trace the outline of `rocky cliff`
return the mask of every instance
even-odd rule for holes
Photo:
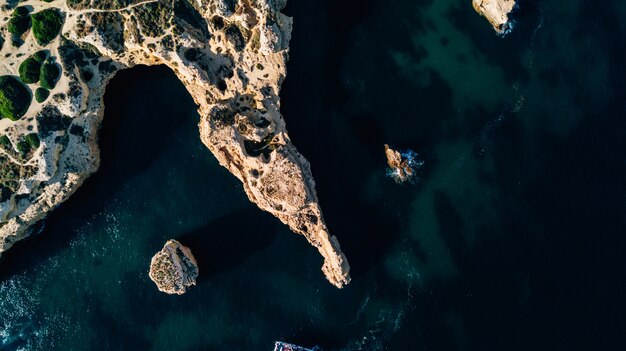
[[[473,0],[473,6],[476,11],[487,19],[493,27],[496,32],[500,34],[506,34],[512,30],[512,23],[509,18],[509,15],[516,5],[516,0]]]
[[[249,199],[260,208],[271,213],[297,233],[303,235],[324,257],[323,272],[332,284],[340,288],[349,282],[349,265],[335,237],[329,234],[318,201],[309,163],[296,149],[289,137],[280,111],[279,90],[285,77],[292,21],[280,12],[286,0],[55,0],[50,1],[30,0],[4,6],[1,11],[0,116],[0,155],[0,253],[28,235],[31,227],[70,196],[100,166],[97,133],[104,111],[103,96],[107,83],[118,70],[140,64],[149,65],[164,64],[171,68],[183,83],[199,107],[201,140],[222,165],[241,181]]]

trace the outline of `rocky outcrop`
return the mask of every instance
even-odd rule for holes
[[[164,245],[163,249],[153,256],[150,267],[149,274],[150,279],[156,284],[159,290],[168,294],[175,294],[179,295],[183,294],[192,286],[196,284],[196,279],[198,275],[198,268],[196,260],[190,250],[175,240],[170,240]]]
[[[496,32],[500,34],[506,34],[512,30],[512,23],[509,18],[509,15],[516,5],[516,0],[473,0],[473,6],[476,11],[487,19],[493,27]]]
[[[61,74],[45,100],[33,99],[25,114],[17,120],[0,119],[0,158],[7,160],[0,165],[0,252],[7,250],[15,242],[29,235],[30,228],[50,211],[68,198],[99,165],[97,134],[103,114],[103,96],[107,82],[119,70],[139,64],[149,65],[164,64],[171,68],[183,83],[199,107],[201,140],[224,167],[240,180],[249,199],[262,209],[271,213],[297,233],[302,234],[324,257],[323,271],[332,284],[340,288],[349,282],[349,266],[336,238],[329,234],[318,201],[309,163],[297,150],[290,140],[280,110],[279,90],[285,77],[292,21],[280,12],[286,0],[84,0],[52,1],[28,0],[19,3],[35,14],[54,7],[64,22],[59,34],[43,45],[28,31],[13,37],[15,44],[5,42],[1,50],[0,75],[17,75],[22,60],[41,50],[45,50],[46,62],[60,69]],[[0,12],[0,27],[6,28],[13,9],[6,5]],[[36,134],[38,138],[25,152],[20,151],[28,134]],[[40,88],[41,83],[28,83],[30,91]],[[24,18],[26,10],[17,14]],[[10,178],[2,179],[3,174],[8,174]]]
[[[418,160],[416,153],[410,150],[402,152],[397,151],[389,147],[389,145],[385,144],[385,153],[388,165],[387,175],[395,180],[399,184],[408,182],[411,183],[415,182],[417,178],[417,170],[423,166],[423,161]]]

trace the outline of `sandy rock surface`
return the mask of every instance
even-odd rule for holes
[[[179,295],[183,294],[192,286],[196,284],[196,280],[198,276],[198,265],[190,249],[182,245],[177,240],[170,240],[164,245],[163,249],[154,255],[151,261],[149,273],[149,277],[157,286],[159,290],[168,294],[175,294]]]
[[[495,31],[500,34],[504,34],[513,29],[509,20],[509,15],[516,5],[516,0],[473,0],[473,6],[476,11],[487,19],[493,27]]]

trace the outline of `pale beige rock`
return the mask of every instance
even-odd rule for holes
[[[487,19],[496,31],[501,34],[505,33],[506,31],[510,29],[509,24],[509,18],[508,16],[513,9],[516,3],[516,0],[473,0],[473,6],[476,11]]]
[[[156,284],[159,290],[168,294],[173,294],[182,295],[192,286],[196,284],[196,279],[198,276],[198,265],[190,249],[182,245],[178,241],[171,239],[165,244],[162,250],[155,254],[151,260],[149,275],[150,279]]]
[[[132,5],[114,10],[92,9],[87,0],[78,8],[68,8],[66,1],[27,0],[19,4],[33,7],[33,13],[49,7],[58,7],[66,17],[61,36],[45,47],[63,66],[63,74],[47,101],[41,104],[34,101],[24,117],[16,122],[1,120],[0,133],[16,141],[30,128],[41,133],[41,145],[26,162],[38,168],[35,175],[19,180],[19,189],[0,205],[0,253],[10,248],[13,243],[29,235],[29,228],[74,193],[86,178],[99,168],[97,133],[103,114],[103,96],[106,85],[117,70],[141,64],[149,65],[164,64],[171,68],[183,83],[199,107],[201,139],[221,164],[240,180],[250,201],[277,217],[295,232],[303,235],[324,257],[323,272],[332,284],[341,288],[350,281],[348,263],[335,237],[330,235],[321,212],[309,163],[291,143],[280,111],[279,90],[285,78],[292,20],[279,11],[285,6],[285,0],[266,0],[227,2],[220,0],[200,0],[176,2],[187,6],[185,11],[175,8],[173,0],[129,0]],[[14,74],[24,57],[42,49],[28,33],[24,44],[18,49],[6,42],[1,51],[0,75]],[[84,60],[76,62],[66,59],[62,48],[71,48]],[[39,124],[52,119],[69,124],[52,130]],[[0,11],[0,26],[4,27],[11,10],[3,7]],[[92,72],[94,77],[86,81],[84,71]],[[93,0],[94,6],[106,0]],[[178,18],[177,11],[186,15]],[[0,156],[6,152],[0,147]]]

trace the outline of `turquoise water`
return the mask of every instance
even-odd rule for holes
[[[496,37],[486,21],[473,12],[470,1],[369,1],[291,1],[286,10],[295,20],[288,73],[282,93],[282,108],[292,140],[310,161],[328,226],[339,239],[352,265],[352,284],[339,291],[325,281],[318,252],[272,217],[249,204],[238,181],[220,166],[198,138],[196,106],[169,69],[140,67],[119,73],[108,88],[102,132],[102,168],[66,203],[49,216],[39,234],[15,246],[0,261],[0,350],[270,350],[275,340],[322,346],[324,350],[622,350],[626,344],[625,262],[626,202],[624,43],[626,6],[618,1],[522,1],[514,33],[505,38]],[[191,247],[201,267],[198,285],[182,296],[167,296],[158,292],[146,274],[151,256],[171,237]],[[385,176],[384,143],[417,151],[425,161],[420,184],[401,187]]]

